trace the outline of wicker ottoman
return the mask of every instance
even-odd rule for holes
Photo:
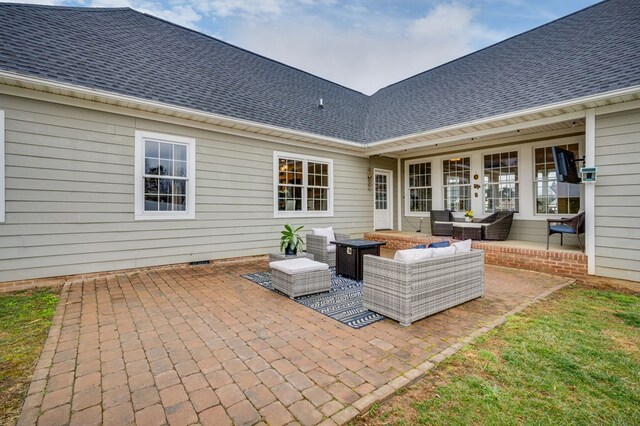
[[[293,259],[270,262],[272,286],[277,290],[287,295],[292,298],[310,294],[329,291],[331,288],[331,276],[328,265],[324,263],[314,261],[307,258],[297,258]]]

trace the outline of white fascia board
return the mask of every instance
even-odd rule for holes
[[[308,138],[321,142],[337,144],[357,148],[365,148],[364,144],[341,139],[333,138],[271,125],[226,116],[213,113],[209,113],[194,109],[144,99],[101,90],[43,79],[5,71],[0,71],[0,78],[3,78],[33,85],[38,85],[57,90],[65,91],[69,92],[71,96],[81,94],[87,96],[91,96],[104,98],[117,102],[123,102],[139,107],[162,109],[185,115],[185,118],[191,117],[203,119],[213,119],[231,125],[241,125],[258,128],[267,132],[277,132],[298,137]]]
[[[629,95],[640,92],[640,85],[632,87],[584,97],[513,112],[443,127],[424,132],[420,132],[409,135],[383,140],[367,144],[367,151],[372,155],[387,152],[400,151],[403,147],[397,145],[385,147],[383,146],[404,141],[409,139],[423,137],[445,132],[459,131],[465,128],[489,124],[493,122],[508,120],[528,115],[539,114],[556,109],[576,107],[582,104],[602,101],[611,98]],[[424,146],[435,143],[441,143],[445,139],[457,140],[499,132],[509,131],[509,128],[518,129],[540,125],[541,121],[547,124],[555,122],[568,120],[574,118],[582,118],[586,116],[584,110],[572,113],[568,113],[496,128],[463,134],[431,141],[426,141],[415,144],[407,144],[408,147]],[[375,147],[381,147],[374,151]]]

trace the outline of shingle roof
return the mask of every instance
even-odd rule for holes
[[[609,0],[560,19],[382,89],[373,95],[370,101],[365,139],[370,141],[391,138],[443,127],[623,88],[640,85],[640,0]]]
[[[362,141],[367,99],[366,95],[228,44],[197,32],[127,8],[101,9],[2,4],[0,8],[0,69],[127,95],[241,119],[348,140]],[[318,109],[319,98],[323,98],[325,109]]]
[[[609,0],[382,89],[373,95],[368,96],[205,35],[129,9],[96,9],[6,4],[0,4],[0,69],[141,98],[310,133],[364,143],[426,131],[510,112],[628,87],[640,85],[640,0]],[[320,97],[324,100],[325,109],[316,108]]]

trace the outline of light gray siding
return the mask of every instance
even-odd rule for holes
[[[595,193],[595,255],[596,275],[640,281],[640,108],[628,111],[596,117],[596,164],[598,171]]]
[[[6,222],[0,225],[0,281],[5,281],[261,254],[278,250],[279,233],[283,224],[289,221],[307,228],[332,225],[339,230],[357,235],[372,229],[372,194],[367,185],[368,159],[328,151],[314,150],[133,117],[4,95],[0,95],[0,109],[5,110],[6,140]],[[134,221],[134,136],[136,129],[196,138],[196,220]],[[273,217],[273,151],[293,152],[334,159],[334,217],[283,219]]]

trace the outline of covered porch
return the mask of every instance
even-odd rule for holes
[[[587,276],[587,256],[576,246],[566,245],[560,246],[559,242],[553,241],[546,251],[546,242],[517,240],[508,240],[504,241],[473,241],[472,248],[485,250],[485,264],[502,266],[546,273],[574,278],[583,278]],[[368,240],[385,242],[387,254],[392,251],[411,248],[419,244],[425,244],[445,240],[452,240],[452,237],[434,236],[428,233],[406,232],[389,230],[384,231],[366,232],[363,237]]]

